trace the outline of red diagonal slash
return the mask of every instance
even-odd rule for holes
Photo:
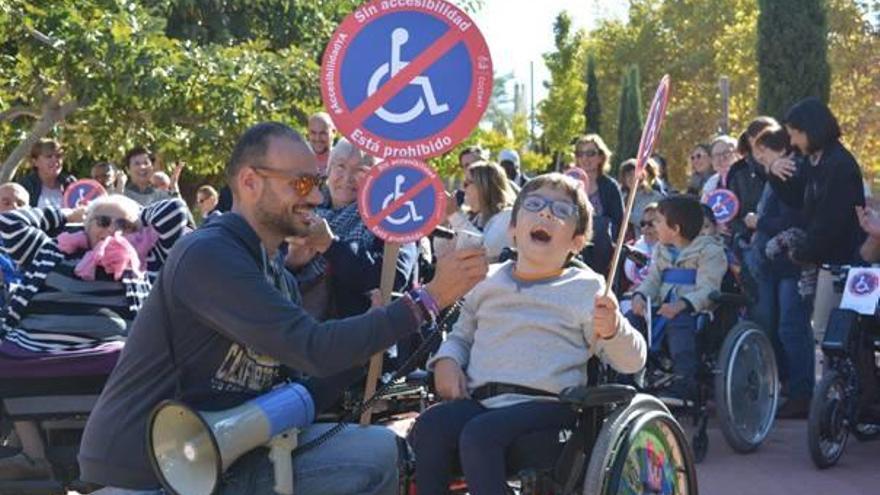
[[[396,95],[416,77],[428,68],[462,39],[462,32],[452,25],[449,30],[415,59],[409,62],[407,66],[395,75],[351,112],[351,120],[356,125],[360,125],[367,117],[371,115],[380,107]]]
[[[398,198],[390,203],[388,206],[369,218],[365,223],[369,229],[373,229],[377,225],[386,219],[386,217],[399,208],[405,203],[410,200],[427,187],[431,186],[432,181],[432,177],[426,177],[411,188]]]

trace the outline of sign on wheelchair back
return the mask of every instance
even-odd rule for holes
[[[366,153],[385,159],[402,158],[428,158],[444,153],[466,138],[478,124],[491,98],[493,79],[491,56],[484,38],[472,20],[456,6],[441,0],[402,1],[398,0],[376,0],[363,5],[344,19],[331,38],[324,53],[321,72],[321,83],[324,105],[340,132]]]
[[[409,159],[398,159],[381,163],[373,167],[364,178],[359,191],[358,204],[359,213],[365,225],[377,236],[387,242],[405,243],[414,241],[431,233],[444,217],[446,206],[446,198],[443,184],[435,171],[424,163]]]
[[[854,267],[849,270],[843,295],[840,304],[840,308],[845,309],[850,309],[860,314],[864,315],[873,316],[876,310],[878,301],[880,298],[880,268],[858,268]]]

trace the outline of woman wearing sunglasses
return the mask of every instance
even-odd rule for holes
[[[610,168],[610,160],[612,153],[599,135],[595,134],[588,134],[578,139],[575,146],[576,166],[585,171],[590,179],[587,192],[596,217],[606,217],[610,225],[612,238],[615,239],[623,221],[623,197],[618,183],[606,174]]]
[[[366,312],[371,306],[370,291],[379,287],[384,253],[384,242],[369,231],[358,212],[357,201],[359,186],[363,178],[378,159],[363,152],[343,138],[331,149],[328,161],[327,194],[323,204],[314,211],[328,222],[331,232],[337,237],[321,255],[306,240],[290,246],[286,263],[295,273],[303,294],[303,306],[315,317],[320,320],[353,316]],[[399,291],[409,286],[414,279],[417,256],[415,243],[401,245],[397,261],[394,290]]]
[[[184,232],[187,219],[186,204],[176,199],[157,202],[144,209],[131,199],[120,195],[98,197],[87,206],[71,210],[52,207],[19,209],[0,214],[0,231],[3,241],[2,249],[21,267],[24,274],[21,284],[13,288],[3,321],[3,338],[0,347],[0,369],[31,359],[45,359],[50,356],[75,355],[91,350],[117,355],[137,312],[150,292],[152,280],[174,243]],[[22,444],[22,453],[0,460],[0,480],[51,477],[51,472],[36,425],[29,422],[16,422],[15,427]],[[67,226],[82,221],[83,230],[75,233],[65,232]]]

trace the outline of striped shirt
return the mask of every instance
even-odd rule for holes
[[[160,237],[147,258],[147,271],[144,276],[127,269],[119,281],[98,274],[95,281],[83,281],[72,271],[85,253],[68,255],[61,252],[54,237],[64,229],[65,220],[60,211],[54,208],[26,208],[0,214],[0,232],[4,243],[3,250],[22,268],[23,280],[11,294],[3,323],[3,338],[31,351],[62,352],[91,348],[104,342],[123,339],[134,317],[149,293],[152,284],[175,241],[184,233],[186,225],[186,206],[181,200],[173,199],[154,203],[141,211],[141,224],[153,227]]]

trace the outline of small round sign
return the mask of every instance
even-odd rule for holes
[[[860,271],[853,275],[849,283],[849,288],[851,293],[857,296],[866,296],[875,292],[880,284],[880,281],[876,275],[870,271]]]
[[[589,191],[589,177],[585,171],[580,168],[575,166],[568,169],[563,174],[578,181],[578,183],[582,185],[585,192]]]
[[[375,0],[362,5],[346,17],[331,37],[324,53],[321,70],[321,86],[324,105],[340,132],[365,152],[383,159],[434,157],[446,152],[468,136],[478,124],[489,103],[492,94],[493,76],[490,52],[482,34],[468,15],[454,5],[443,0],[405,1]]]
[[[725,189],[717,189],[707,195],[704,201],[713,211],[716,221],[723,224],[728,223],[736,217],[739,211],[740,205],[738,198],[732,191]]]
[[[669,94],[670,78],[668,74],[662,78],[653,98],[643,130],[639,146],[637,157],[637,170],[641,172],[653,152],[654,148],[665,118]]]
[[[431,233],[443,219],[446,209],[446,196],[444,186],[437,173],[430,167],[422,162],[409,159],[398,159],[381,163],[370,169],[359,188],[358,207],[361,218],[370,231],[380,238],[387,242],[405,243],[414,241]]]
[[[105,188],[98,182],[92,179],[82,179],[74,182],[65,188],[63,199],[63,205],[67,208],[73,208],[86,205],[96,198],[107,194]]]

